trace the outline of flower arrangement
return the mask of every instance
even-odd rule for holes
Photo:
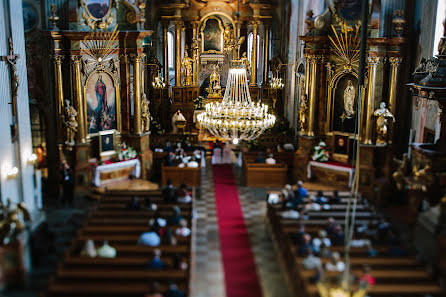
[[[120,161],[125,161],[129,160],[134,159],[138,156],[138,154],[135,149],[130,146],[127,146],[127,145],[124,141],[121,145],[121,149],[119,153],[118,152],[118,157]]]
[[[204,97],[200,96],[198,96],[198,97],[194,99],[194,106],[195,110],[203,110],[204,108],[204,102],[203,104]]]
[[[319,144],[314,147],[314,152],[312,156],[312,160],[319,162],[327,162],[329,159],[330,158],[329,153],[326,149],[326,145],[325,142],[321,141],[320,140]]]

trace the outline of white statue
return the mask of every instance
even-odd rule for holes
[[[394,123],[395,119],[393,115],[386,107],[385,101],[380,103],[380,108],[374,111],[374,116],[376,116],[377,117],[376,122],[376,129],[377,137],[376,144],[386,144],[388,127],[388,120],[390,117]]]
[[[347,85],[347,86],[344,91],[344,114],[343,116],[347,118],[351,118],[355,113],[354,107],[355,99],[355,89],[351,80],[348,80]]]
[[[143,132],[149,132],[150,126],[150,115],[149,106],[150,102],[147,98],[146,94],[144,93],[142,94],[141,105],[141,110],[142,128]]]
[[[179,109],[178,109],[176,113],[173,115],[172,119],[172,123],[173,131],[171,131],[175,134],[178,133],[178,125],[177,125],[179,121],[185,123],[186,120],[184,116]]]
[[[63,122],[66,128],[66,139],[65,144],[72,146],[75,144],[75,139],[76,133],[78,130],[78,123],[76,119],[77,114],[78,114],[76,110],[73,106],[70,105],[70,101],[69,100],[65,100],[65,109],[67,121],[64,116],[63,118]]]

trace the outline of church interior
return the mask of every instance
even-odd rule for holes
[[[446,1],[440,0],[0,0],[0,123],[0,191],[0,296],[15,297],[446,297],[446,96]]]

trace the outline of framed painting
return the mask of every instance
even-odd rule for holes
[[[83,0],[83,2],[85,9],[91,18],[98,20],[103,19],[109,12],[111,8],[111,0]]]
[[[342,162],[347,162],[349,158],[350,144],[349,134],[347,133],[342,133],[334,132],[333,135],[333,151],[332,158],[337,161]]]
[[[116,131],[112,130],[114,131],[103,131],[99,132],[99,153],[101,157],[106,156],[108,156],[116,154]]]
[[[223,50],[223,34],[224,30],[222,22],[219,18],[212,16],[206,19],[205,19],[201,27],[202,49],[203,53],[221,53]]]
[[[102,131],[113,130],[120,130],[120,114],[119,93],[118,86],[113,76],[107,71],[96,71],[91,73],[86,82],[84,90],[84,96],[86,103],[86,119],[87,131],[89,135],[98,133]]]
[[[23,9],[23,13],[24,27],[25,33],[29,33],[35,30],[38,26],[40,22],[40,20],[39,13],[37,8],[34,4],[27,0],[28,1],[23,1],[22,5]]]

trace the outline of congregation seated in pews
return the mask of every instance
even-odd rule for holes
[[[267,198],[269,227],[278,247],[281,261],[293,292],[297,295],[310,297],[319,296],[318,286],[328,280],[338,279],[346,269],[345,256],[345,213],[348,203],[354,201],[346,193],[315,191],[307,191],[300,181],[295,187],[288,185],[280,192],[270,192]],[[358,287],[367,288],[367,296],[444,296],[444,291],[436,282],[433,277],[416,258],[409,248],[409,244],[397,235],[395,228],[390,222],[363,199],[358,199],[354,228],[355,232],[350,244],[350,264],[354,282]]]
[[[112,296],[179,297],[189,295],[190,266],[191,260],[192,210],[191,191],[184,185],[177,189],[173,186],[167,187],[161,191],[150,191],[143,194],[126,195],[122,193],[105,193],[101,198],[79,232],[71,247],[43,296]],[[189,197],[185,202],[185,196]]]

